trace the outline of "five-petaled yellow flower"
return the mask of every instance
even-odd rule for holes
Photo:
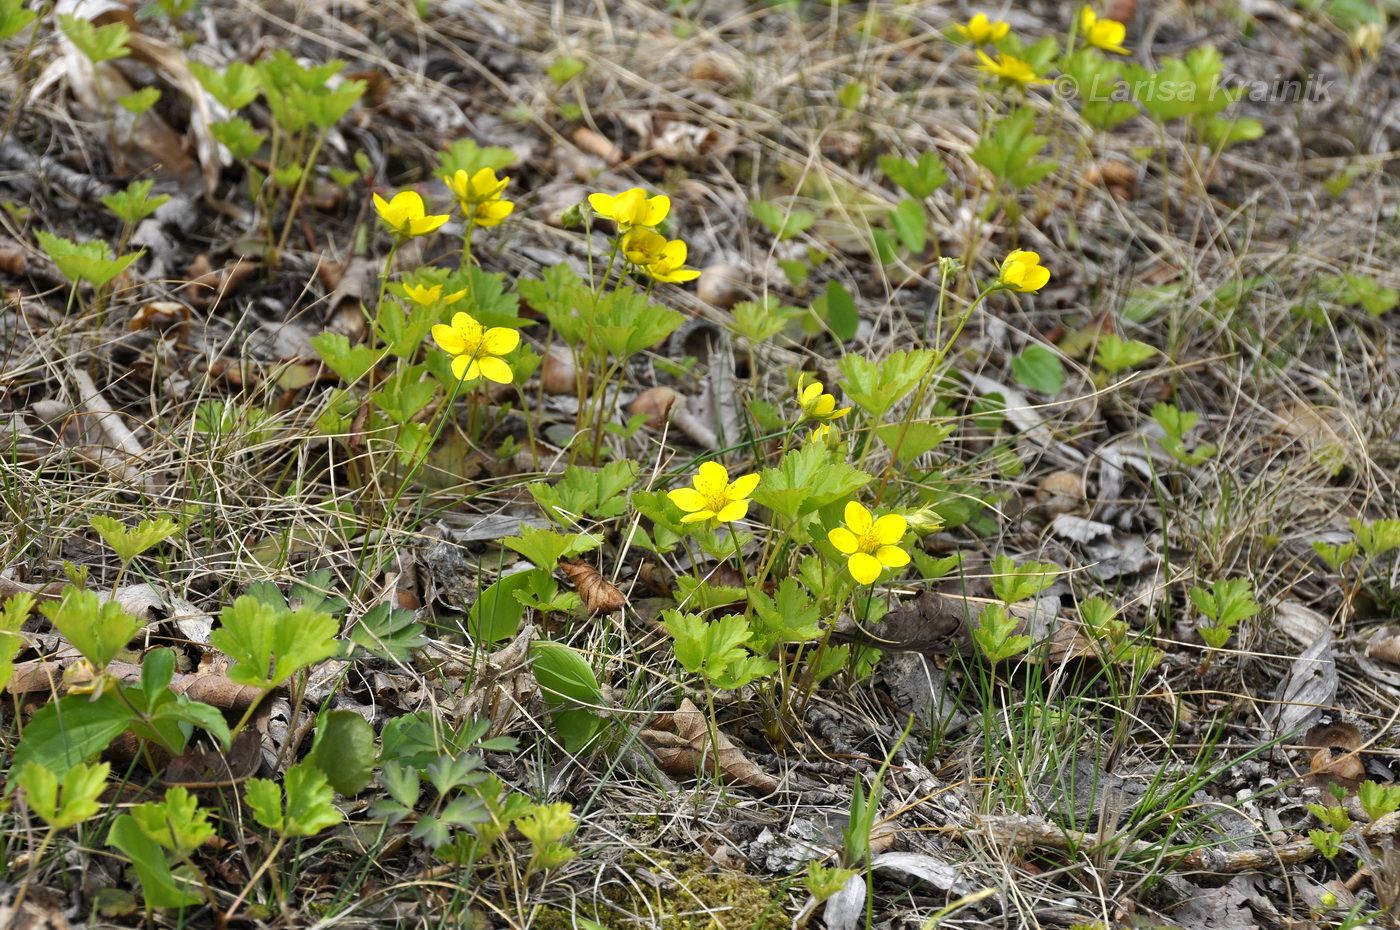
[[[648,196],[642,188],[632,188],[620,194],[593,193],[588,196],[588,201],[593,210],[601,216],[616,223],[619,231],[625,231],[634,227],[654,227],[661,223],[669,213],[670,199],[664,195]]]
[[[499,178],[491,167],[482,167],[472,174],[460,169],[444,181],[456,200],[464,216],[474,226],[486,228],[498,225],[513,212],[515,204],[501,196],[511,180],[508,176]]]
[[[1130,54],[1123,44],[1126,35],[1126,26],[1119,21],[1099,18],[1091,6],[1085,5],[1080,11],[1079,30],[1088,44],[1099,49],[1121,55]]]
[[[636,227],[625,233],[621,241],[621,248],[626,259],[657,281],[680,284],[700,277],[700,270],[684,267],[688,252],[686,243],[681,240],[669,240],[650,228]]]
[[[828,540],[840,552],[848,557],[847,566],[853,578],[860,584],[870,584],[876,581],[884,568],[900,568],[910,563],[910,556],[897,545],[906,533],[908,525],[904,517],[891,514],[874,519],[870,511],[858,502],[850,500],[844,510],[845,526],[829,530]]]
[[[453,357],[451,365],[454,376],[461,380],[468,381],[481,377],[500,383],[511,383],[514,373],[502,357],[515,349],[521,340],[518,330],[502,327],[483,328],[477,320],[465,312],[457,312],[452,318],[450,324],[437,324],[432,327],[433,339],[441,349]]]
[[[955,24],[954,29],[962,38],[975,45],[985,45],[997,42],[1004,38],[1010,31],[1010,23],[1006,21],[994,21],[989,19],[985,13],[979,12],[971,17],[967,25]]]
[[[806,382],[806,374],[799,378],[798,386],[799,388],[798,401],[803,413],[803,419],[823,422],[839,419],[845,416],[851,411],[852,407],[836,408],[836,399],[832,394],[824,393],[824,384],[819,381]]]
[[[462,290],[443,296],[444,285],[438,284],[429,286],[421,284],[404,285],[404,293],[411,301],[421,306],[428,306],[440,303],[446,307],[466,296],[466,290]]]
[[[1022,87],[1035,84],[1049,84],[1049,80],[1038,75],[1030,63],[1014,56],[1003,54],[997,59],[993,59],[979,49],[977,55],[981,62],[977,68],[1004,81]]]
[[[760,476],[755,473],[741,476],[730,481],[727,469],[718,462],[708,461],[700,465],[690,488],[679,488],[668,492],[668,498],[686,513],[681,519],[684,524],[713,520],[718,523],[727,523],[741,520],[746,516],[750,503],[749,498],[759,483]]]
[[[1001,266],[998,283],[1007,289],[1022,293],[1030,293],[1040,290],[1049,280],[1050,274],[1047,268],[1040,264],[1040,256],[1036,252],[1024,250],[1015,250],[1008,254]]]
[[[397,193],[391,200],[385,201],[377,192],[373,196],[374,205],[380,217],[397,237],[408,238],[426,235],[435,231],[448,221],[449,215],[427,215],[423,198],[415,191],[408,190]]]

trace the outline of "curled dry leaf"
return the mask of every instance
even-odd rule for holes
[[[1321,788],[1335,783],[1353,792],[1365,776],[1365,766],[1358,753],[1363,743],[1360,731],[1352,724],[1343,722],[1333,724],[1313,726],[1302,740],[1302,745],[1311,751],[1308,776],[1304,777],[1307,784]]]
[[[644,415],[646,419],[646,426],[654,430],[660,430],[664,428],[669,418],[670,412],[679,396],[676,391],[666,386],[656,386],[641,392],[633,401],[629,408],[630,416]]]
[[[529,668],[529,647],[535,636],[535,628],[527,623],[512,641],[488,656],[478,669],[470,688],[456,710],[464,716],[490,720],[489,735],[501,735],[513,724],[538,688]]]
[[[744,295],[744,283],[742,272],[737,266],[727,263],[717,263],[706,266],[697,280],[696,289],[697,296],[710,305],[724,309],[732,308]]]
[[[541,384],[545,393],[552,395],[573,395],[578,392],[577,371],[572,351],[565,347],[551,346],[545,355],[540,370]]]
[[[1082,476],[1078,473],[1059,469],[1047,475],[1040,481],[1035,493],[1035,498],[1048,514],[1068,513],[1079,509],[1086,501],[1084,482]]]
[[[148,329],[160,331],[175,330],[178,337],[182,338],[188,333],[190,314],[189,308],[175,301],[153,301],[139,308],[132,316],[127,325],[128,330],[133,332]]]
[[[560,567],[577,590],[587,611],[593,615],[609,614],[621,609],[626,605],[627,599],[623,592],[604,578],[593,566],[581,561],[561,561]]]
[[[1371,637],[1367,644],[1365,653],[1368,658],[1392,665],[1400,666],[1400,629],[1392,626],[1378,629]]]
[[[712,751],[708,718],[688,699],[683,699],[676,712],[656,718],[652,729],[642,730],[640,737],[654,753],[663,772],[678,777],[693,776],[704,767],[733,781],[766,792],[775,792],[779,786],[778,781],[755,764],[721,732],[716,732],[717,747]]]
[[[601,134],[585,127],[579,127],[571,134],[570,139],[579,149],[596,156],[611,164],[617,164],[625,158],[625,154],[621,148]]]

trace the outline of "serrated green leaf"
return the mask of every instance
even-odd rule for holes
[[[1058,394],[1064,388],[1065,376],[1063,365],[1058,355],[1054,351],[1037,344],[1031,344],[1012,360],[1012,370],[1017,381],[1028,388],[1053,396]]]

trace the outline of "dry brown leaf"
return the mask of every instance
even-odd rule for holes
[[[188,307],[175,301],[153,301],[142,306],[133,314],[127,325],[128,330],[133,332],[148,329],[164,331],[174,328],[181,339],[188,333],[190,311]]]
[[[470,689],[458,706],[457,712],[465,716],[488,719],[491,723],[487,734],[494,736],[502,734],[521,716],[522,710],[539,688],[529,668],[529,648],[535,637],[535,628],[527,623],[513,640],[486,658],[484,664],[478,667]]]
[[[572,351],[567,348],[559,346],[551,346],[544,356],[540,371],[541,383],[544,393],[552,395],[574,395],[578,393],[577,370]]]
[[[560,567],[577,590],[587,611],[593,615],[612,613],[623,608],[628,603],[622,591],[606,579],[592,566],[580,561],[561,561]]]
[[[1303,739],[1302,746],[1312,750],[1309,762],[1309,774],[1304,778],[1307,784],[1320,787],[1336,783],[1353,792],[1365,776],[1365,766],[1358,753],[1363,744],[1360,732],[1353,724],[1343,722],[1312,727]]]
[[[578,127],[570,136],[571,140],[579,149],[596,156],[611,164],[617,164],[625,158],[624,152],[615,143],[593,130],[583,127]]]
[[[705,266],[696,285],[696,294],[700,299],[713,306],[725,309],[731,308],[744,296],[745,286],[743,273],[739,267],[728,263],[718,263]]]
[[[665,427],[671,410],[679,396],[675,390],[666,386],[656,386],[641,392],[633,401],[628,410],[630,416],[644,415],[646,418],[645,425],[654,430],[660,430]]]
[[[1375,632],[1368,641],[1365,653],[1367,657],[1380,662],[1400,666],[1400,628],[1392,627],[1382,627]]]
[[[27,260],[24,252],[19,249],[0,245],[0,273],[18,277],[24,274],[27,266]]]
[[[1048,514],[1068,513],[1078,509],[1087,501],[1083,478],[1079,473],[1062,470],[1052,472],[1040,481],[1035,493],[1035,498]]]
[[[683,699],[677,711],[657,718],[652,729],[643,730],[639,736],[653,751],[663,772],[676,777],[694,776],[704,767],[731,780],[765,792],[775,792],[780,783],[756,765],[721,732],[716,732],[717,751],[712,752],[708,718],[688,699]]]

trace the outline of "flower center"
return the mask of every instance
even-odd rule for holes
[[[723,509],[729,502],[725,489],[721,488],[712,492],[706,493],[702,492],[702,497],[705,499],[706,509],[717,512]]]

